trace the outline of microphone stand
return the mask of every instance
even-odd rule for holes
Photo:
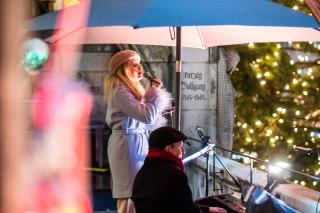
[[[216,147],[220,148],[213,143],[212,143],[209,136],[205,136],[201,141],[190,137],[187,138],[190,139],[190,140],[202,143],[205,143],[207,146],[198,152],[184,159],[183,160],[184,163],[188,163],[187,162],[196,158],[202,155],[207,154],[206,159],[206,196],[208,196],[208,188],[210,171],[209,170],[209,151],[213,151],[213,191],[215,191],[215,158],[217,159],[231,178],[241,191],[241,185],[231,173],[227,167],[225,166],[216,153],[214,148]]]

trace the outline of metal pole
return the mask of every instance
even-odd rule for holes
[[[212,159],[213,165],[213,169],[212,174],[213,174],[212,178],[213,178],[212,182],[213,186],[213,192],[214,194],[216,190],[215,185],[216,178],[215,177],[215,167],[216,167],[215,163],[216,165],[215,160],[215,151],[216,151],[214,147],[213,150],[213,157],[212,155],[213,161]]]
[[[268,162],[267,171],[267,187],[269,185],[270,181],[270,165]]]
[[[207,197],[209,193],[208,194],[209,184],[209,175],[210,171],[209,166],[209,157],[210,157],[209,153],[207,153],[206,162],[206,187],[205,191],[206,197]]]
[[[253,182],[253,161],[254,160],[250,159],[250,184],[254,183]]]
[[[181,27],[177,27],[176,30],[176,71],[176,81],[175,100],[175,127],[180,130],[180,114],[181,114],[180,110],[181,96],[180,92],[181,82],[180,76],[181,72]]]

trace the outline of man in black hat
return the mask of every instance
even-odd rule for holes
[[[219,212],[224,213],[227,212],[223,208],[200,206],[193,203],[191,190],[189,186],[187,177],[184,171],[184,165],[182,161],[182,156],[184,153],[183,143],[187,138],[183,133],[176,129],[171,127],[161,127],[152,132],[149,138],[149,151],[142,167],[136,177],[133,186],[132,200],[133,200],[137,213],[167,213],[174,212],[193,213],[204,212],[215,213]]]

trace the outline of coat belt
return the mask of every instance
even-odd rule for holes
[[[146,133],[149,131],[146,129],[126,129],[124,130],[112,129],[112,134],[117,134],[128,135],[133,134],[137,134],[141,133],[140,134]]]

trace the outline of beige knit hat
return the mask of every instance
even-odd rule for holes
[[[123,64],[129,60],[131,59],[135,59],[135,58],[139,60],[140,62],[141,58],[140,57],[135,51],[131,50],[123,50],[113,55],[109,63],[109,67],[112,74],[115,74],[116,70]]]

